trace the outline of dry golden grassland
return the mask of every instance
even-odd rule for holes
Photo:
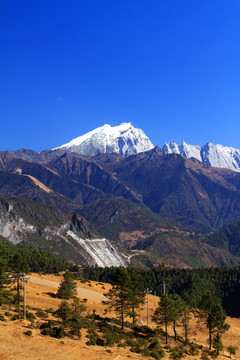
[[[124,348],[115,346],[110,347],[98,346],[86,346],[87,339],[86,337],[87,333],[84,328],[81,332],[81,339],[66,337],[59,339],[41,335],[40,329],[31,327],[30,321],[19,320],[11,321],[7,316],[7,321],[0,321],[0,360],[75,360],[84,359],[95,360],[112,359],[116,360],[133,359],[148,359],[142,355],[130,351],[128,347]],[[27,305],[36,308],[40,308],[44,310],[51,308],[56,310],[61,301],[49,295],[56,292],[62,278],[61,276],[32,274],[27,284]],[[101,301],[106,300],[104,295],[110,288],[110,284],[101,284],[96,282],[84,283],[77,281],[79,299],[86,299],[87,312],[92,313],[94,309],[98,315],[102,316],[115,317],[114,312],[109,313],[105,313],[106,308]],[[217,359],[222,360],[230,358],[230,354],[225,350],[231,345],[240,348],[240,319],[226,318],[231,327],[229,331],[223,335],[224,350]],[[190,340],[204,348],[208,347],[207,341],[208,337],[207,330],[203,324],[199,326],[196,319],[192,319],[190,324],[191,330]],[[154,312],[155,304],[154,296],[150,295],[149,297],[150,319]],[[201,350],[198,355],[184,355],[184,359],[201,360]],[[142,310],[140,317],[146,325],[147,313],[146,308]],[[32,336],[23,335],[30,328],[32,332]],[[240,359],[240,352],[238,351],[236,356],[232,356],[232,359]],[[169,344],[173,347],[176,345],[171,337]],[[165,351],[166,353],[164,359],[170,359],[169,352]],[[1,312],[3,314],[8,310],[2,307]],[[150,323],[151,328],[155,326],[155,323]],[[161,341],[163,349],[165,345],[163,340]],[[181,334],[181,328],[177,331]]]

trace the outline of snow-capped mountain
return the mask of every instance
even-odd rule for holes
[[[131,123],[122,123],[121,125],[112,127],[107,124],[94,130],[89,132],[86,134],[76,138],[65,144],[54,149],[54,150],[59,149],[80,153],[80,154],[94,156],[100,153],[118,153],[127,156],[150,150],[154,147],[150,140],[141,129],[136,128],[135,129]]]
[[[135,127],[130,123],[122,123],[121,125],[113,127],[107,124],[76,138],[65,144],[55,148],[54,150],[60,149],[64,151],[76,152],[77,153],[88,156],[94,156],[103,153],[118,153],[122,155],[127,156],[151,150],[154,146],[150,140],[141,129]],[[172,153],[179,154],[187,158],[194,158],[212,167],[225,168],[240,172],[240,150],[230,147],[225,147],[219,144],[215,145],[210,142],[201,147],[198,145],[190,145],[183,141],[182,144],[179,145],[174,142],[165,143],[162,149],[165,153],[172,154]]]
[[[190,145],[183,141],[182,144],[178,145],[174,142],[165,143],[163,147],[163,151],[169,154],[173,153],[182,155],[187,158],[191,158],[192,157],[204,163],[213,167],[223,168],[227,168],[236,171],[240,172],[240,150],[230,147],[225,147],[219,144],[215,145],[210,142],[201,147],[197,145]]]

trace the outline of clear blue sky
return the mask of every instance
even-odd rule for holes
[[[202,0],[67,0],[0,0],[0,150],[30,148],[38,151],[55,147],[106,123],[113,125],[131,121],[134,126],[142,128],[155,145],[162,146],[164,142],[175,140],[178,144],[183,140],[189,143],[202,145],[209,141],[240,148],[240,0]]]

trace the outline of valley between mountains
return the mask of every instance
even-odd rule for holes
[[[85,156],[77,153],[58,150],[45,151],[39,154],[29,150],[21,150],[17,152],[8,151],[0,153],[0,175],[1,213],[0,234],[13,243],[25,246],[33,246],[59,255],[76,263],[103,266],[119,265],[131,263],[141,267],[149,267],[164,263],[173,266],[188,267],[233,265],[240,263],[239,253],[230,245],[222,246],[209,240],[207,235],[239,219],[240,215],[240,173],[225,169],[213,168],[193,159],[188,159],[178,154],[167,154],[157,147],[148,151],[129,156],[124,156],[116,153],[93,156]],[[107,250],[109,256],[104,255]]]

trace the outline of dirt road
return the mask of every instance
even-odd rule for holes
[[[84,297],[100,303],[104,300],[106,300],[106,298],[102,293],[92,290],[77,286],[77,291],[78,295],[84,298]],[[31,275],[28,281],[33,284],[35,284],[48,287],[51,288],[57,289],[59,286],[60,282],[58,282],[41,278],[34,276]]]

